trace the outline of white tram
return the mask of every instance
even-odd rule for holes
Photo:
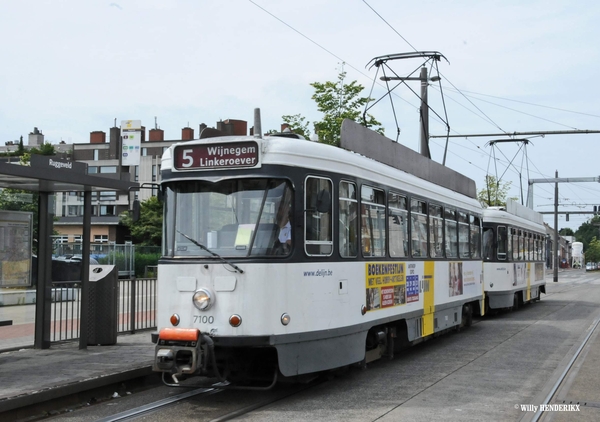
[[[158,267],[158,332],[154,370],[162,372],[166,384],[175,385],[183,374],[213,377],[233,384],[267,375],[274,385],[277,376],[294,377],[393,355],[395,350],[451,328],[470,323],[472,312],[478,313],[483,300],[481,245],[481,206],[475,198],[474,182],[471,195],[462,194],[345,149],[300,139],[276,136],[261,137],[220,137],[190,141],[171,146],[163,155],[161,173],[165,204],[163,254]],[[343,127],[365,131],[388,142],[392,141],[346,120]]]
[[[486,301],[486,308],[493,309],[511,308],[516,309],[522,304],[540,299],[540,294],[545,292],[546,233],[542,215],[509,199],[505,207],[491,207],[484,210],[483,217],[483,260]]]

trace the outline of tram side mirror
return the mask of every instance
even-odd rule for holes
[[[132,206],[132,213],[131,217],[133,222],[135,222],[139,221],[140,217],[140,201],[138,200],[134,200]]]
[[[321,213],[326,213],[330,211],[331,203],[331,195],[329,191],[324,189],[318,193],[317,197],[316,210]]]

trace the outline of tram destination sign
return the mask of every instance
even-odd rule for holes
[[[174,156],[174,167],[179,170],[202,169],[223,169],[255,167],[259,165],[259,147],[256,141],[240,141],[242,142],[214,143],[198,145],[184,145],[175,147]]]

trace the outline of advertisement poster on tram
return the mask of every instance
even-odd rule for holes
[[[402,262],[380,262],[366,264],[366,287],[367,311],[386,308],[402,305],[406,303],[407,295],[406,268],[406,264]]]
[[[418,280],[415,287],[413,281],[409,282],[406,276],[406,264],[395,262],[385,262],[383,263],[370,263],[366,264],[366,294],[367,310],[373,310],[386,308],[403,305],[409,301],[418,301]],[[417,281],[419,276],[415,275],[410,277],[416,277]]]

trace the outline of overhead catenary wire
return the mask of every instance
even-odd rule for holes
[[[460,106],[471,112],[476,116],[491,124],[498,129],[505,135],[512,136],[513,134],[506,131],[479,107],[472,101],[468,94],[472,94],[522,103],[530,105],[596,117],[600,117],[589,113],[581,113],[568,110],[540,105],[483,94],[458,89],[447,77],[440,72],[444,77],[444,81],[448,83],[453,88],[449,91],[455,91],[470,104],[473,108],[466,107],[451,97],[447,97]],[[248,0],[254,5],[316,46],[332,56],[348,65],[348,67],[365,77],[370,77],[357,67],[306,35],[252,0]],[[464,137],[470,141],[478,150],[483,152],[480,146],[474,143],[469,136],[461,135],[454,129],[449,126],[446,109],[445,108],[446,118],[438,118],[434,112],[433,121],[443,123],[446,135],[439,136],[446,138],[446,147],[440,146],[431,139],[430,141],[441,148],[446,149],[449,143],[455,146],[462,146],[448,141],[448,136],[460,137]],[[363,0],[363,3],[383,22],[412,49],[417,52],[415,47],[380,14],[367,1]],[[547,119],[504,106],[497,105],[514,112],[548,121],[560,125],[561,123]],[[449,151],[450,154],[465,161],[471,166],[481,171],[486,171],[470,160],[466,160],[461,156]],[[406,103],[418,109],[418,107],[396,94],[394,98],[399,98]],[[442,92],[443,87],[440,82],[439,88],[440,92],[443,96],[444,108],[446,95]],[[526,157],[527,166],[531,165],[535,166],[531,159]],[[553,178],[544,174],[536,168],[540,175],[547,178]],[[482,101],[480,98],[473,97],[473,100]],[[437,90],[437,86],[431,85]],[[495,162],[501,162],[498,158]],[[397,121],[395,125],[399,128]],[[572,126],[564,125],[567,128]],[[533,196],[538,197],[538,193]],[[453,133],[456,135],[449,135]]]

